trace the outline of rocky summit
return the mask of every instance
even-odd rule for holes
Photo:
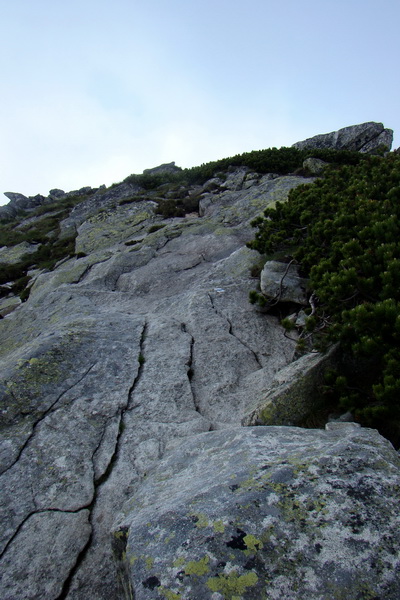
[[[368,122],[362,124],[343,128],[337,131],[326,134],[321,134],[300,142],[295,143],[293,147],[298,149],[311,148],[333,148],[339,150],[343,150],[358,151],[364,153],[372,153],[382,146],[387,148],[391,147],[393,139],[393,131],[390,129],[385,129],[382,123]]]
[[[320,410],[321,371],[335,360],[336,348],[325,354],[296,352],[296,334],[289,336],[280,323],[280,310],[265,311],[249,303],[249,292],[261,284],[279,307],[289,267],[281,275],[273,262],[269,278],[258,253],[245,245],[255,235],[251,223],[265,208],[287,200],[290,190],[316,180],[303,162],[313,157],[313,149],[285,149],[287,167],[271,162],[275,154],[267,150],[261,165],[257,153],[185,172],[173,163],[150,169],[115,186],[67,192],[55,189],[45,198],[9,193],[10,203],[1,209],[3,246],[0,250],[0,312],[1,399],[0,493],[1,497],[0,596],[3,600],[139,600],[338,599],[347,598],[396,600],[400,597],[399,520],[400,463],[397,451],[374,430],[361,428],[356,423],[318,423],[318,429],[301,427]],[[298,320],[306,302],[305,281],[293,271],[290,295],[281,301]],[[349,149],[365,151],[360,125],[345,129]]]

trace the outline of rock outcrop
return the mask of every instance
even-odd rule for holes
[[[393,131],[390,129],[385,129],[382,123],[370,122],[362,124],[346,127],[334,132],[318,135],[296,143],[292,146],[300,150],[307,148],[344,150],[357,151],[365,153],[375,153],[379,148],[383,146],[390,150],[393,142]]]
[[[10,265],[18,263],[24,255],[32,253],[37,250],[37,244],[31,244],[27,242],[22,242],[16,245],[9,248],[5,246],[0,249],[0,264],[6,264]]]
[[[60,224],[62,243],[73,231],[76,256],[67,256],[51,270],[35,269],[28,300],[4,307],[0,324],[0,474],[0,598],[7,600],[120,600],[124,598],[209,599],[260,598],[261,582],[268,578],[272,597],[286,599],[289,584],[316,600],[322,585],[336,583],[341,591],[362,560],[370,560],[371,575],[349,583],[354,591],[394,599],[398,593],[397,557],[389,553],[400,546],[393,527],[398,480],[393,449],[376,434],[353,427],[310,432],[294,428],[242,427],[256,423],[299,424],[311,405],[301,401],[320,380],[321,357],[313,354],[296,361],[295,341],[288,338],[277,317],[261,313],[247,301],[255,282],[250,272],[260,256],[245,246],[255,233],[249,223],[267,207],[286,200],[291,189],[315,179],[296,176],[259,173],[241,166],[199,185],[167,188],[162,199],[197,199],[198,210],[179,218],[160,215],[160,189],[145,193],[133,179],[111,188],[64,193],[56,189],[40,203],[61,202],[74,193],[80,200]],[[170,524],[171,552],[157,550],[157,531],[165,532]],[[335,556],[336,540],[343,541],[343,553]],[[383,533],[380,544],[374,548],[380,526]],[[137,505],[135,514],[130,513],[131,498]],[[346,517],[334,504],[342,501]],[[343,566],[347,555],[353,568]],[[193,545],[198,549],[190,555],[186,551]],[[26,220],[41,218],[27,213]]]
[[[306,181],[294,176],[253,179],[253,186],[241,186],[236,171],[226,179],[224,188],[207,197],[204,216],[166,219],[155,214],[155,205],[142,199],[124,204],[114,202],[115,187],[104,204],[96,207],[93,194],[70,214],[78,229],[75,247],[88,252],[86,257],[69,259],[53,271],[38,274],[28,300],[0,322],[3,394],[1,461],[1,569],[4,575],[0,596],[7,599],[58,598],[99,600],[119,597],[109,537],[115,514],[167,449],[198,433],[240,425],[250,397],[258,397],[253,381],[255,374],[266,382],[293,359],[294,343],[286,338],[277,318],[259,313],[247,302],[253,282],[249,271],[259,256],[244,245],[254,235],[249,222],[269,203],[285,199],[290,189]]]
[[[19,215],[24,213],[27,214],[40,206],[52,203],[61,199],[75,197],[83,195],[88,195],[97,191],[90,187],[85,187],[78,190],[74,190],[67,193],[59,189],[53,189],[49,191],[48,197],[38,194],[34,196],[27,197],[22,194],[13,192],[5,192],[4,195],[10,200],[8,204],[0,207],[0,220],[11,221]]]
[[[170,162],[172,163],[165,163],[156,167],[151,168],[143,170],[143,174],[150,175],[162,175],[168,173],[174,173],[178,172],[182,170],[181,168],[176,166],[175,162]]]
[[[166,457],[125,505],[125,512],[113,534],[113,545],[126,597],[141,600],[157,598],[177,598],[211,600],[218,598],[325,600],[344,598],[381,598],[396,600],[400,597],[399,517],[398,496],[392,492],[400,486],[400,459],[389,443],[372,430],[364,430],[353,424],[327,424],[326,431],[278,427],[263,427],[227,430],[203,434],[184,442],[177,450]]]

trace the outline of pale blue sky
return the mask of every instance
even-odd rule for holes
[[[373,119],[395,130],[394,148],[400,145],[400,98],[398,29],[400,21],[399,0],[246,0],[203,0],[199,2],[177,0],[0,0],[0,133],[0,204],[8,201],[1,192],[16,191],[28,195],[45,194],[55,186],[67,191],[85,186],[107,185],[161,163],[175,160],[179,166],[188,167],[251,150],[291,144],[307,137]]]

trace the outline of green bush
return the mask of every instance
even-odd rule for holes
[[[159,201],[156,211],[157,214],[161,214],[164,218],[181,217],[185,217],[185,211],[182,205],[177,202],[178,201],[171,199],[163,200]]]
[[[355,152],[316,149],[310,150],[300,150],[290,147],[272,148],[249,152],[222,159],[172,173],[131,175],[126,178],[124,182],[138,185],[145,190],[153,190],[163,185],[171,184],[177,187],[181,185],[201,185],[216,175],[223,177],[230,168],[239,167],[246,167],[261,174],[274,173],[282,175],[291,173],[301,168],[304,160],[309,157],[315,157],[337,165],[346,164],[357,165],[363,158],[362,154]]]
[[[6,246],[9,247],[17,245],[25,240],[24,234],[18,230],[14,229],[9,225],[4,224],[0,226],[0,247]]]
[[[255,220],[254,224],[258,229],[254,241],[248,245],[266,255],[283,251],[299,263],[304,274],[310,278],[310,288],[316,299],[314,317],[308,328],[313,330],[315,347],[322,349],[333,342],[341,342],[344,358],[342,367],[332,388],[343,408],[352,410],[360,422],[386,430],[390,421],[400,423],[400,155],[390,154],[385,157],[363,156],[357,163],[327,169],[323,178],[310,185],[300,186],[291,192],[287,204],[278,203],[275,209],[267,209],[263,217]]]

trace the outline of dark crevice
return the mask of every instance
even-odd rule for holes
[[[83,272],[75,282],[72,282],[76,285],[82,282],[86,277],[90,271],[92,267],[92,265],[88,265]]]
[[[118,410],[115,414],[110,417],[107,418],[105,422],[103,430],[99,441],[95,449],[92,454],[92,463],[94,468],[94,472],[96,471],[95,466],[95,458],[97,453],[100,449],[102,445],[105,436],[110,422],[118,416],[119,422],[119,428],[120,426],[121,414],[121,410]],[[97,481],[97,477],[95,481]]]
[[[89,367],[79,380],[74,383],[67,389],[62,392],[56,399],[46,410],[42,415],[32,426],[32,431],[21,447],[19,451],[17,456],[11,465],[8,466],[0,475],[2,475],[8,471],[15,466],[15,465],[20,459],[24,451],[34,436],[37,428],[50,414],[54,413],[57,409],[57,405],[64,395],[71,391],[74,387],[81,383],[89,373],[94,367],[96,362]]]
[[[128,402],[126,408],[122,412],[122,419],[123,419],[125,412],[133,410],[140,405],[132,402],[135,389],[142,375],[144,368],[146,359],[145,354],[145,340],[147,336],[148,328],[147,322],[145,322],[142,329],[141,336],[139,344],[139,352],[138,359],[139,367],[135,378],[129,390],[128,395]]]
[[[92,517],[95,498],[92,503],[88,508],[90,512],[89,518],[89,522],[91,527],[91,532],[89,536],[88,540],[84,547],[78,554],[76,560],[63,584],[63,586],[60,595],[53,600],[65,600],[68,596],[70,590],[71,584],[75,575],[82,563],[91,545],[93,536],[93,532]]]
[[[186,324],[182,322],[181,326],[181,330],[185,333],[190,336],[190,344],[189,355],[188,359],[186,363],[187,371],[187,376],[189,383],[191,391],[195,411],[201,414],[200,406],[195,392],[193,383],[194,373],[193,363],[194,361],[194,350],[195,342],[194,338],[187,329]]]
[[[90,511],[89,522],[93,530],[93,526],[92,521],[93,517],[93,513],[97,500],[99,489],[109,478],[117,462],[120,450],[121,441],[125,426],[124,418],[126,413],[132,410],[138,406],[132,405],[132,399],[134,391],[139,381],[143,371],[145,360],[144,347],[148,326],[145,321],[142,330],[139,345],[139,354],[138,358],[139,366],[137,373],[131,386],[128,393],[128,398],[125,407],[119,411],[120,418],[118,431],[115,442],[114,449],[107,466],[102,475],[94,479],[94,495],[91,504],[87,507]],[[76,561],[63,585],[61,593],[55,600],[65,600],[68,596],[73,580],[84,560],[90,548],[92,541],[92,534],[85,546],[79,554]],[[92,464],[94,461],[94,456],[101,444],[101,440],[97,447],[92,454]]]
[[[162,250],[166,247],[168,243],[175,239],[177,238],[175,237],[180,237],[181,234],[177,235],[179,236],[166,237],[166,240],[160,244],[160,245],[155,248],[156,252],[160,253],[161,256],[164,256],[162,255],[173,253],[172,251],[168,251],[161,253],[159,252]],[[167,234],[168,236],[168,231]]]
[[[105,482],[108,478],[114,466],[117,456],[118,449],[120,437],[123,431],[123,427],[122,410],[119,413],[119,426],[113,453],[110,459],[106,468],[100,476],[94,479],[95,490]],[[101,441],[92,455],[92,461],[94,461],[95,452],[96,453],[100,446]]]
[[[264,367],[262,365],[256,352],[247,344],[236,335],[233,330],[233,326],[231,320],[226,317],[225,317],[229,325],[229,334],[236,338],[247,350],[251,352],[255,359],[260,369]]]
[[[218,314],[218,313],[215,307],[213,298],[209,292],[208,295],[208,296],[212,307],[214,311]]]

